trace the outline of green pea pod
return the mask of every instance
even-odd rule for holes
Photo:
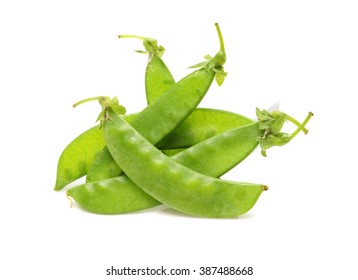
[[[254,123],[230,130],[209,139],[189,148],[184,150],[180,149],[171,154],[171,158],[183,165],[196,171],[203,174],[214,177],[219,177],[234,166],[246,158],[258,145],[256,138],[262,135],[262,131],[258,129],[258,124]],[[103,214],[118,214],[136,211],[151,208],[161,203],[142,191],[138,191],[139,187],[134,184],[125,174],[117,177],[83,184],[67,190],[67,195],[75,200],[80,207],[94,213]],[[227,148],[221,150],[215,148],[219,144]],[[225,145],[228,141],[229,145]]]
[[[88,170],[92,170],[94,176],[109,178],[117,176],[120,172],[118,166],[115,162],[110,154],[101,152],[105,144],[102,131],[99,126],[95,126],[84,132],[70,143],[62,152],[58,162],[55,190],[64,188],[63,187],[87,174]],[[190,147],[208,138],[233,128],[252,123],[250,119],[241,115],[222,110],[197,108],[193,111],[191,115],[167,137],[161,141],[158,145],[161,149],[166,149],[168,153],[173,149]],[[125,115],[126,120],[131,123],[138,114]],[[100,165],[105,163],[105,167]],[[99,165],[98,169],[95,164]],[[93,179],[92,181],[98,181]]]
[[[161,58],[157,56],[153,56],[151,60],[148,61],[146,70],[145,79],[145,87],[147,103],[150,104],[154,102],[157,99],[165,92],[171,88],[175,83],[175,81],[171,73]]]
[[[90,129],[68,145],[62,153],[58,163],[56,182],[55,190],[59,190],[68,184],[87,174],[87,181],[91,181],[114,176],[120,174],[120,170],[106,149],[102,152],[99,151],[103,148],[103,141],[92,141],[102,137],[102,133],[95,129]],[[182,125],[179,130],[174,136],[162,141],[159,145],[167,149],[172,149],[176,147],[168,144],[174,144],[186,147],[190,146],[210,136],[215,135],[215,131],[220,134],[226,123],[231,125],[235,123],[239,125],[245,124],[251,121],[241,116],[233,116],[233,121],[229,115],[224,113],[220,117],[215,111],[213,115],[210,111],[201,111],[191,117],[189,121]],[[150,54],[146,72],[146,89],[148,104],[159,97],[162,93],[170,88],[175,82],[170,72],[160,57],[165,48],[158,47],[155,40],[148,38],[142,38],[147,51]],[[220,31],[217,25],[217,28],[220,39],[221,49],[216,58],[206,63],[210,66],[203,65],[209,70],[211,66],[216,72],[216,74],[223,70],[219,63],[224,63],[225,53]],[[225,121],[221,128],[209,126],[208,122],[204,123],[199,123],[213,118]],[[190,128],[194,124],[197,128],[195,135],[186,133],[194,130]],[[199,116],[199,122],[195,121],[195,115]],[[213,65],[213,61],[217,61],[217,65]],[[132,121],[133,118],[127,120]],[[180,134],[184,132],[187,134]]]
[[[119,35],[118,38],[134,38],[142,40],[144,45],[145,51],[138,51],[136,52],[148,54],[148,61],[146,69],[145,79],[145,83],[147,102],[149,104],[155,100],[176,83],[171,73],[161,58],[165,50],[163,46],[159,46],[156,40],[152,38],[140,36],[132,35]]]
[[[260,129],[263,119],[258,122],[254,123],[226,131],[218,135],[189,148],[173,155],[172,159],[189,168],[202,174],[214,177],[219,177],[235,166],[243,160],[254,150],[265,135],[271,137],[276,134],[269,131],[271,128]],[[118,214],[141,210],[156,206],[161,203],[144,192],[138,191],[138,187],[125,175],[121,176],[105,180],[80,185],[67,191],[67,195],[75,200],[79,206],[88,211],[101,214]],[[285,118],[298,126],[297,130],[288,138],[292,139],[301,130],[307,133],[305,126],[311,117],[311,113],[302,124],[301,124],[285,114]],[[278,114],[274,113],[278,118]]]
[[[242,126],[254,122],[248,118],[238,114],[222,110],[198,108],[193,111],[191,115],[167,137],[161,141],[157,146],[164,150],[190,147],[206,139],[219,134],[227,130]],[[87,174],[86,182],[93,182],[118,176],[121,174],[121,170],[114,160],[107,149],[106,152],[100,152],[92,163]]]
[[[186,148],[201,142],[209,138],[222,133],[228,130],[239,127],[244,125],[253,123],[253,120],[250,119],[239,114],[223,110],[207,108],[196,108],[186,120],[171,133],[156,145],[159,149],[173,149]]]
[[[94,126],[81,134],[70,143],[66,147],[62,152],[58,160],[55,190],[59,190],[78,179],[87,174],[89,168],[96,157],[105,146],[105,142],[103,136],[103,131],[99,129],[99,126]],[[130,122],[134,117],[136,115],[125,115],[126,119]]]
[[[57,169],[56,184],[55,189],[63,187],[86,174],[89,167],[98,153],[105,146],[105,142],[103,136],[103,132],[96,126],[86,131],[80,135],[69,144],[62,152],[58,161]]]
[[[110,121],[104,121],[104,135],[107,146],[113,157],[129,178],[143,190],[154,198],[168,206],[184,213],[197,216],[214,217],[218,218],[238,216],[246,212],[252,208],[261,194],[267,187],[260,184],[240,183],[222,180],[204,175],[194,171],[176,162],[165,155],[140,134],[121,117],[109,112]]]
[[[96,168],[102,168],[102,162],[106,163],[106,167],[110,170],[112,165],[114,174],[117,174],[118,166],[112,159],[109,153],[101,152],[105,145],[102,131],[96,126],[84,132],[70,143],[62,152],[58,162],[56,179],[55,190],[59,190],[74,181],[89,173],[91,178],[92,173],[97,173]],[[146,70],[145,81],[147,100],[149,104],[176,83],[169,70],[160,57],[161,57],[164,51],[163,47],[158,45],[155,39],[139,37],[142,40],[147,52],[149,53],[149,57]],[[123,35],[119,38],[130,37],[134,37],[138,38],[137,36]],[[134,118],[130,115],[127,120],[131,122]]]
[[[216,27],[220,43],[220,50],[213,58],[206,56],[209,61],[193,66],[201,69],[193,72],[182,79],[177,83],[169,87],[167,91],[159,96],[155,101],[145,108],[130,124],[149,141],[154,144],[158,143],[184,121],[193,111],[198,105],[208,90],[214,78],[218,75],[223,75],[223,65],[226,60],[226,56],[222,37],[218,23]],[[99,156],[88,171],[86,181],[89,182],[108,178],[120,175],[122,172],[120,168],[115,169],[115,163],[106,146],[101,152],[102,155]],[[216,78],[219,84],[224,80]]]

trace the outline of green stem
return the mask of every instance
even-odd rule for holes
[[[82,104],[85,103],[92,101],[99,101],[105,97],[102,96],[96,96],[98,97],[93,97],[82,100],[74,104],[73,105],[74,108],[77,107],[77,106]]]
[[[134,35],[126,34],[122,35],[119,35],[118,38],[134,38],[142,40],[145,50],[146,51],[138,51],[136,52],[143,53],[148,53],[150,62],[152,58],[154,54],[155,55],[160,58],[163,54],[165,50],[166,49],[162,46],[159,46],[156,40],[152,38]]]
[[[220,43],[220,50],[224,52],[225,52],[225,49],[224,42],[221,30],[218,23],[215,23],[215,25],[218,35]]]
[[[301,123],[297,121],[297,120],[290,116],[286,114],[285,115],[285,119],[296,125],[298,127],[302,126],[301,125]],[[304,127],[301,128],[304,133],[307,134],[308,132],[308,130]]]
[[[313,113],[309,112],[307,117],[306,118],[298,127],[290,136],[289,139],[292,140],[302,129],[302,131],[306,131],[305,134],[309,133],[308,132],[308,131],[309,130],[305,129],[305,125],[306,125],[313,115]]]
[[[134,38],[139,39],[143,41],[147,39],[146,37],[134,35],[126,34],[122,34],[124,35],[118,35],[118,38]]]
[[[221,31],[221,30],[218,23],[215,23],[215,25],[219,39],[220,45],[220,51],[215,55],[216,63],[216,64],[221,66],[225,64],[226,60],[226,54],[223,37]]]
[[[124,115],[126,111],[124,106],[123,108],[123,106],[119,104],[117,97],[112,98],[112,99],[107,96],[96,96],[98,97],[93,97],[82,100],[74,104],[73,107],[77,107],[77,106],[87,102],[94,101],[98,101],[102,108],[102,110],[98,117],[96,121],[100,121],[100,128],[102,127],[103,123],[109,119],[109,110],[113,111],[116,114]]]

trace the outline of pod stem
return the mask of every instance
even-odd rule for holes
[[[82,100],[74,104],[73,103],[73,107],[77,107],[79,105],[92,101],[98,101],[102,108],[102,110],[98,117],[96,121],[100,121],[100,128],[103,126],[104,122],[110,119],[109,114],[110,109],[112,111],[116,114],[122,115],[126,113],[126,108],[119,104],[117,97],[112,98],[105,96],[96,96],[98,97],[93,97]]]
[[[289,121],[294,124],[298,127],[302,126],[302,124],[297,121],[297,120],[290,116],[286,114],[285,118],[286,118],[287,121]],[[304,126],[300,129],[306,134],[308,133],[308,131]],[[308,113],[311,114],[312,117],[313,115],[312,113]],[[307,120],[306,124],[308,122]]]
[[[309,121],[313,115],[310,111],[304,121],[300,123],[296,120],[290,116],[282,112],[278,111],[269,112],[266,110],[261,110],[257,108],[256,113],[259,120],[259,128],[263,131],[262,135],[256,139],[259,141],[261,148],[261,152],[263,156],[266,156],[266,150],[274,146],[282,146],[288,143],[302,130],[306,135],[309,131],[304,127]],[[281,132],[281,130],[284,125],[285,121],[289,121],[296,125],[297,129],[291,134]]]
[[[123,35],[118,35],[118,38],[134,38],[139,39],[143,41],[146,40],[146,37],[135,35],[125,34],[121,34]]]
[[[141,53],[148,54],[148,59],[150,62],[154,55],[160,58],[164,53],[165,49],[163,46],[159,46],[157,40],[149,37],[140,36],[136,35],[125,34],[121,35],[118,35],[118,38],[132,38],[139,39],[143,41],[143,45],[145,49],[145,51],[140,50],[136,50],[136,52]]]
[[[223,83],[227,75],[227,71],[226,73],[224,70],[223,64],[224,65],[226,61],[226,55],[223,37],[218,23],[215,23],[215,25],[220,44],[220,49],[213,58],[209,54],[203,57],[207,60],[202,62],[201,62],[190,67],[191,68],[197,68],[201,69],[204,68],[208,71],[213,71],[215,75],[215,80],[220,87]]]
[[[226,61],[226,54],[223,37],[222,34],[220,27],[218,23],[215,23],[215,25],[219,39],[220,45],[220,50],[215,56],[216,60],[217,58],[217,63],[222,66]]]
[[[99,101],[99,103],[101,99],[105,99],[107,97],[101,96],[96,96],[98,97],[93,97],[82,100],[77,102],[78,103],[73,104],[73,106],[74,108],[82,104],[93,101]]]
[[[309,121],[313,115],[312,111],[311,113],[310,111],[304,121],[300,124],[299,124],[297,128],[294,132],[290,134],[290,140],[291,140],[301,131],[303,131],[306,135],[308,132],[308,131],[305,127],[305,126]],[[287,116],[286,114],[286,119],[292,122],[292,120],[288,118],[287,119],[288,114]]]

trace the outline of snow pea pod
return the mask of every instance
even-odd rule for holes
[[[171,133],[156,145],[159,149],[171,149],[186,148],[201,142],[209,138],[231,129],[239,127],[244,125],[253,123],[254,121],[249,118],[233,112],[218,109],[206,108],[196,108],[186,120]]]
[[[81,134],[68,144],[62,152],[59,158],[57,166],[57,172],[56,177],[55,190],[59,190],[78,179],[87,174],[87,172],[93,161],[100,152],[105,146],[105,142],[103,136],[103,131],[99,129],[99,126],[94,126]],[[132,118],[133,120],[135,115],[126,115],[125,118],[130,122]]]
[[[159,46],[156,40],[152,38],[140,36],[132,35],[119,35],[118,38],[134,38],[142,40],[144,45],[145,51],[138,51],[136,52],[148,54],[148,62],[146,68],[145,80],[145,84],[147,103],[150,104],[171,87],[176,83],[171,73],[166,65],[161,58],[165,50],[163,46]]]
[[[222,110],[201,108],[198,108],[193,111],[191,115],[166,138],[161,141],[157,146],[164,150],[190,147],[207,139],[228,130],[248,124],[253,123],[252,120],[242,115]],[[118,176],[121,174],[121,170],[110,154],[107,149],[106,152],[101,151],[94,160],[88,171],[86,181],[88,183]]]
[[[120,173],[120,170],[106,149],[101,153],[104,146],[104,142],[102,134],[96,127],[84,132],[67,146],[62,153],[58,163],[55,190],[59,190],[68,184],[87,174],[87,181],[93,181],[99,179],[115,176]],[[159,97],[162,93],[170,88],[175,82],[169,70],[161,58],[164,48],[157,45],[156,40],[141,37],[149,55],[145,79],[147,100],[149,104]],[[180,130],[186,134],[175,133],[174,136],[162,141],[159,145],[166,149],[172,149],[176,147],[168,144],[174,144],[173,138],[181,145],[188,147],[198,142],[195,136],[186,132],[195,130],[190,129],[196,116],[200,116],[202,122],[213,118],[220,119],[225,119],[225,123],[232,124],[229,114],[223,114],[219,117],[215,112],[213,117],[211,112],[200,111],[202,112],[193,115],[188,122],[181,126]],[[215,134],[215,131],[222,132],[216,128],[207,128],[206,123],[201,124],[197,122],[197,133],[201,135],[203,139]],[[249,122],[249,120],[239,116],[234,116],[238,126]],[[134,113],[133,116],[127,116],[130,123],[134,118]],[[119,37],[127,37],[123,35]],[[194,138],[192,142],[190,138]]]
[[[256,138],[262,135],[262,131],[258,129],[258,124],[254,123],[232,129],[184,150],[175,150],[175,154],[170,156],[174,160],[185,166],[203,174],[214,177],[219,177],[231,168],[246,158],[258,145]],[[143,191],[136,185],[124,174],[119,176],[103,180],[87,183],[74,187],[67,191],[67,195],[73,198],[81,208],[94,213],[103,214],[118,214],[136,211],[150,208],[162,204]],[[225,142],[226,149],[222,150],[216,149],[216,143]],[[231,145],[226,145],[227,141]]]
[[[263,136],[271,138],[273,133],[271,127],[265,127],[259,122],[265,122],[265,120],[261,120],[257,122],[229,130],[189,148],[181,151],[170,157],[175,161],[193,170],[208,176],[219,177],[246,158],[258,145],[259,141]],[[75,200],[80,207],[88,211],[100,214],[119,214],[146,209],[157,206],[160,202],[151,198],[151,196],[142,191],[138,191],[138,187],[125,175],[120,175],[122,176],[80,185],[67,191],[67,195]],[[293,139],[301,129],[306,134],[308,131],[304,128],[311,116],[310,113],[302,124],[285,114],[285,119],[289,120],[298,126],[297,130],[288,137],[278,131],[274,131],[275,135],[284,135],[283,139]],[[282,114],[275,113],[270,125],[275,126],[275,120],[279,119]],[[225,147],[223,150],[217,147]]]
[[[162,203],[181,212],[192,215],[217,218],[238,216],[246,212],[252,208],[261,194],[267,187],[261,184],[241,183],[223,180],[207,176],[194,171],[176,162],[165,155],[140,134],[121,117],[114,114],[110,111],[108,112],[110,120],[104,120],[104,135],[107,146],[112,156],[128,177],[143,190]]]
[[[105,145],[102,131],[96,126],[86,131],[72,141],[62,152],[58,161],[55,190],[59,190],[74,181],[89,173],[89,179],[91,175],[97,169],[103,168],[102,163],[108,162],[106,166],[110,169],[112,165],[115,170],[119,169],[113,161],[109,153],[101,152]],[[161,58],[164,52],[164,47],[159,46],[155,39],[136,36],[123,35],[119,38],[134,37],[142,39],[146,50],[149,55],[146,71],[145,80],[146,92],[148,103],[152,102],[156,98],[170,88],[175,82],[171,73]],[[134,115],[125,116],[130,123],[134,119]]]
[[[145,51],[138,51],[139,53],[148,53],[148,61],[145,74],[145,87],[147,103],[150,104],[176,83],[170,71],[161,58],[164,51],[164,47],[158,45],[157,40],[151,38],[131,35],[119,35],[118,38],[137,38],[143,41]],[[113,159],[104,144],[102,150],[102,151],[97,154],[86,173],[86,182],[91,182],[107,178],[115,177],[121,173],[121,170]]]
[[[160,57],[154,55],[148,62],[147,64],[145,78],[145,88],[147,103],[150,104],[154,102],[161,95],[172,87],[175,83],[175,81],[171,73],[166,65]]]
[[[58,162],[55,190],[61,189],[70,183],[80,178],[88,173],[92,170],[92,176],[97,176],[88,181],[96,181],[101,179],[114,177],[120,175],[120,170],[110,154],[101,152],[105,145],[102,131],[99,126],[95,126],[84,132],[70,143],[62,152]],[[254,122],[252,120],[244,116],[230,112],[216,109],[196,108],[191,115],[167,137],[161,141],[158,145],[161,149],[168,150],[179,148],[186,148],[196,144],[208,138],[219,134],[227,130]],[[125,115],[126,120],[131,123],[138,114]]]
[[[62,152],[59,158],[57,166],[57,171],[55,189],[60,189],[79,178],[87,174],[87,172],[91,164],[97,155],[103,148],[105,145],[105,143],[102,130],[99,130],[98,126],[95,126],[86,131],[73,140]]]
[[[218,84],[221,85],[226,75],[223,69],[223,65],[226,61],[226,55],[223,40],[219,26],[215,24],[220,43],[220,50],[214,57],[206,56],[207,60],[192,67],[199,68],[173,85],[164,93],[160,95],[157,99],[138,114],[131,124],[134,128],[153,144],[157,144],[160,141],[184,121],[194,110],[198,105],[210,87],[212,82],[215,78]],[[109,178],[115,176],[120,175],[122,171],[119,167],[116,169],[116,164],[106,146],[101,152],[101,154],[93,164],[87,174],[86,181],[89,182]]]

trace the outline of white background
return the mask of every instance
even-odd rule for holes
[[[1,182],[0,279],[111,279],[104,271],[111,266],[140,268],[161,266],[197,269],[201,266],[253,266],[255,275],[244,279],[357,279],[357,180],[357,126],[356,102],[358,69],[357,6],[356,1],[158,1],[0,1],[0,46]],[[87,213],[76,207],[70,208],[64,192],[53,192],[58,157],[65,146],[80,133],[93,125],[99,111],[97,103],[84,105],[75,110],[70,105],[84,98],[100,95],[118,96],[129,112],[135,112],[145,108],[144,73],[147,57],[132,51],[143,47],[139,40],[117,40],[117,35],[123,33],[155,37],[166,49],[163,59],[178,80],[191,72],[187,67],[201,61],[205,54],[215,54],[219,47],[214,22],[220,23],[227,50],[227,79],[221,88],[214,84],[200,106],[230,110],[253,117],[256,106],[264,108],[280,100],[280,109],[302,121],[309,110],[316,114],[307,126],[309,135],[300,135],[286,147],[269,149],[267,158],[263,158],[258,151],[224,177],[240,181],[261,182],[269,185],[270,190],[264,193],[251,211],[239,218],[218,220],[188,217],[162,207],[142,213],[112,216],[104,216]],[[213,279],[209,277],[187,276],[172,279]],[[234,277],[218,276],[214,279],[239,279]],[[143,279],[159,279],[159,277],[135,277]]]

